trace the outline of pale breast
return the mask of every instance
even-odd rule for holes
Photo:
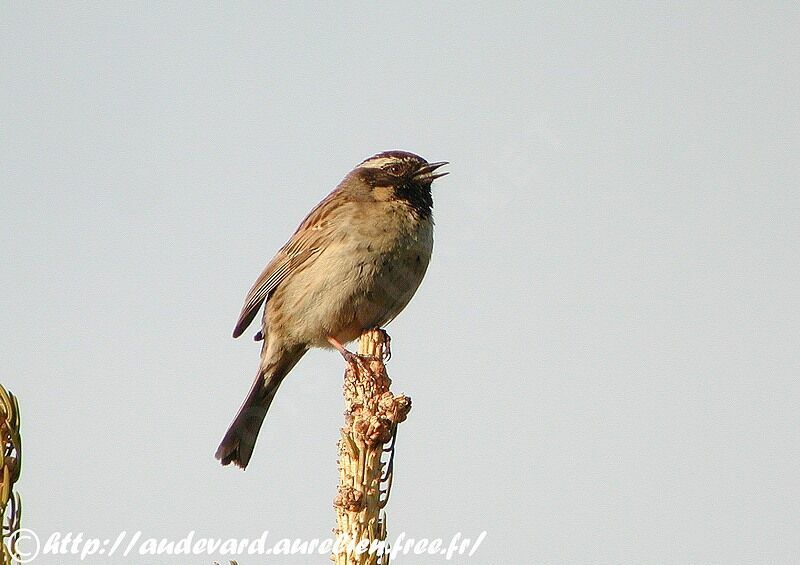
[[[429,263],[433,245],[433,225],[429,218],[418,218],[388,202],[372,208],[372,216],[354,215],[343,229],[334,232],[328,245],[308,266],[285,282],[275,292],[280,295],[280,316],[288,323],[282,324],[291,341],[318,346],[327,346],[326,336],[332,336],[344,343],[357,338],[364,330],[386,324],[404,309],[419,286]]]

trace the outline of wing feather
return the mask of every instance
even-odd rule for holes
[[[265,268],[254,283],[246,297],[240,315],[233,332],[233,338],[239,337],[251,323],[270,294],[288,277],[295,272],[322,250],[324,234],[331,225],[330,207],[326,205],[334,199],[335,191],[311,211],[291,238]]]

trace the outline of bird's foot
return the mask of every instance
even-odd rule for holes
[[[357,371],[363,374],[368,373],[373,370],[370,366],[371,362],[378,359],[376,357],[349,352],[344,356],[345,360],[352,369],[352,370]]]
[[[377,360],[381,361],[378,357],[369,355],[364,355],[352,352],[346,349],[339,341],[332,337],[328,337],[327,340],[342,356],[347,363],[355,370],[368,371],[369,367],[368,363]]]

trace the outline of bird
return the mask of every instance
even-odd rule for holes
[[[233,333],[234,338],[241,336],[263,308],[260,331],[254,337],[262,342],[258,371],[249,392],[215,453],[222,466],[232,464],[245,470],[250,460],[263,422],[281,382],[310,348],[335,348],[349,361],[355,356],[344,346],[368,330],[385,326],[405,308],[420,285],[429,264],[433,249],[432,182],[449,173],[439,170],[447,161],[430,163],[418,155],[394,149],[376,154],[357,165],[305,218],[288,241],[262,271],[247,294]]]

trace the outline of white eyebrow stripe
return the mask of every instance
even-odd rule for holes
[[[379,168],[389,163],[393,163],[399,161],[395,158],[389,157],[382,157],[378,158],[374,158],[368,159],[362,162],[359,166],[363,166],[367,165],[372,168]]]

